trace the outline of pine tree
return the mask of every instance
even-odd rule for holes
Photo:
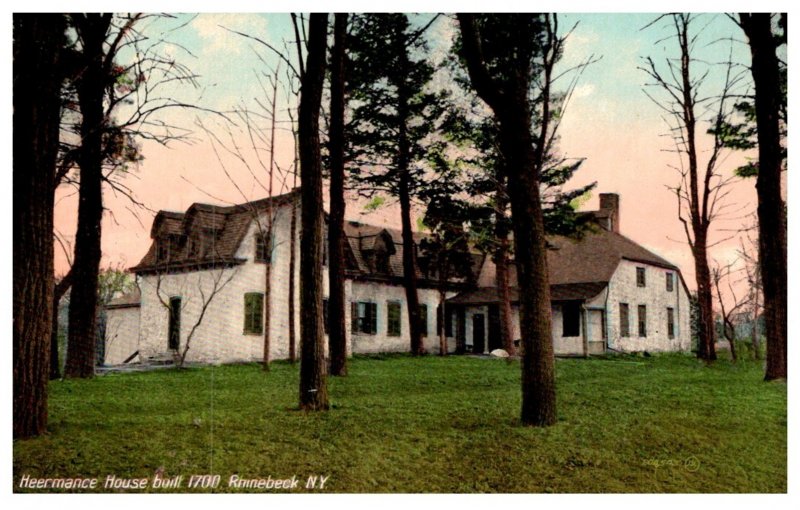
[[[419,192],[423,174],[427,139],[436,128],[436,119],[442,114],[438,96],[428,91],[427,86],[435,71],[429,62],[420,56],[425,54],[426,46],[421,30],[413,31],[406,14],[367,14],[354,16],[350,40],[348,44],[350,60],[348,85],[352,118],[348,126],[351,170],[363,194],[385,193],[397,198],[401,208],[403,277],[408,310],[411,351],[415,355],[423,353],[417,289],[417,255],[413,238],[411,214],[412,200]]]

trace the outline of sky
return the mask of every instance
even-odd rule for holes
[[[598,193],[611,192],[621,195],[621,232],[679,266],[690,289],[695,287],[692,261],[683,229],[677,218],[677,201],[668,187],[677,184],[678,174],[673,167],[679,165],[661,110],[644,92],[649,79],[640,68],[643,57],[650,56],[658,63],[674,53],[675,43],[664,20],[644,28],[658,16],[651,14],[560,14],[560,31],[571,30],[560,66],[564,71],[589,58],[600,59],[583,71],[560,126],[559,150],[566,156],[586,159],[568,187],[597,181],[597,188],[583,209],[597,209]],[[134,207],[127,198],[110,190],[105,195],[106,214],[103,223],[103,266],[134,266],[150,247],[150,225],[157,209],[184,210],[195,202],[230,204],[266,196],[265,185],[252,177],[264,175],[240,120],[228,114],[238,125],[229,132],[219,116],[192,110],[169,111],[169,121],[192,129],[192,143],[175,143],[166,148],[147,141],[140,147],[145,160],[122,181],[147,208]],[[293,36],[289,14],[189,14],[153,24],[146,33],[168,40],[161,49],[199,74],[196,88],[166,88],[165,93],[208,109],[228,112],[237,107],[257,112],[268,95],[268,73],[280,64],[275,54],[257,41],[232,33],[236,31],[251,34],[282,50]],[[750,54],[736,25],[723,15],[702,15],[698,20],[697,54],[709,63],[729,58],[747,66]],[[747,221],[746,216],[755,210],[755,181],[738,182],[728,198],[735,213],[719,223],[711,242],[720,241]],[[291,94],[280,90],[276,158],[279,168],[289,169],[293,158],[293,142],[287,126]],[[68,246],[74,237],[77,202],[74,189],[64,188],[58,192],[55,227]],[[348,218],[380,224],[399,226],[398,208],[389,207],[367,215],[361,201],[348,201]],[[450,18],[442,17],[429,30],[433,50],[443,51],[455,28]],[[733,258],[739,242],[735,238],[713,247],[711,257],[723,261]],[[719,170],[727,175],[744,160],[742,154],[730,153],[725,156]],[[68,267],[65,255],[56,247],[56,271],[63,274]],[[249,168],[226,152],[235,143],[245,155]],[[719,84],[720,72],[711,70],[707,94],[713,94]],[[273,181],[276,194],[292,185],[290,179]],[[707,158],[708,141],[705,136],[701,142],[701,164]],[[297,62],[294,45],[287,48],[292,62]],[[431,15],[417,15],[414,23],[424,23]],[[280,62],[281,81],[289,66]],[[166,33],[168,28],[182,25],[178,31]]]

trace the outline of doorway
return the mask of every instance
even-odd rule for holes
[[[485,349],[485,320],[483,314],[473,314],[473,353],[484,353]]]
[[[169,315],[168,338],[168,348],[172,350],[177,350],[179,347],[180,333],[181,298],[179,297],[171,297],[169,303]]]

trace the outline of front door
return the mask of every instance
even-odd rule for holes
[[[473,314],[473,353],[485,353],[485,329],[484,314]]]
[[[168,338],[168,348],[171,350],[176,350],[179,348],[180,330],[181,298],[179,297],[172,297],[169,302],[169,315]]]

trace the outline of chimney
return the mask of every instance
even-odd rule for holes
[[[599,195],[600,199],[600,211],[607,212],[607,223],[603,226],[608,230],[619,234],[620,211],[619,206],[620,199],[618,194],[614,193],[602,193]]]

